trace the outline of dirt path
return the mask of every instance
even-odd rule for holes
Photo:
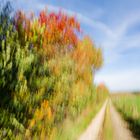
[[[102,129],[104,129],[104,123],[106,111],[107,103],[109,106],[109,110],[110,118],[108,120],[112,127],[112,131],[110,132],[113,132],[112,140],[137,140],[135,139],[134,139],[131,132],[128,128],[127,123],[122,119],[120,115],[116,110],[113,105],[112,106],[111,100],[106,100],[104,104],[99,112],[92,121],[91,123],[84,133],[80,136],[79,140],[106,140],[103,137],[103,133],[106,133],[106,131]],[[108,126],[107,124],[106,126]],[[108,138],[106,139],[108,140]]]
[[[92,121],[91,123],[84,133],[83,133],[79,139],[80,140],[98,140],[99,138],[99,134],[102,128],[103,123],[104,119],[105,112],[107,103],[109,101],[106,100],[103,106],[99,112]]]
[[[110,100],[109,102],[110,106],[110,112],[112,124],[114,133],[114,140],[135,140],[132,136],[132,135],[129,129],[128,130],[128,126],[126,122],[122,119],[120,115],[116,110],[112,104]]]

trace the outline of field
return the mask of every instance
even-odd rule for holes
[[[135,137],[140,138],[140,95],[137,93],[132,93],[134,94],[127,93],[129,94],[117,94],[112,96],[112,100],[114,104],[117,109],[121,114],[126,121],[128,122],[129,126],[130,129]]]

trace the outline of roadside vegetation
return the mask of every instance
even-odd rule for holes
[[[0,6],[0,139],[52,139],[60,134],[61,128],[65,131],[65,123],[70,122],[71,126],[71,129],[75,130],[80,129],[78,133],[82,132],[95,114],[101,105],[108,95],[108,91],[104,84],[97,86],[93,83],[95,72],[103,65],[102,50],[96,47],[89,36],[84,36],[81,32],[81,28],[79,22],[73,17],[68,16],[62,12],[57,13],[49,12],[44,10],[40,12],[39,16],[37,16],[32,13],[25,13],[22,11],[16,11],[13,13],[9,2],[4,6]],[[90,115],[89,109],[94,110]],[[78,123],[77,119],[82,120]],[[76,133],[76,132],[74,131],[69,134]],[[88,116],[86,119],[83,117]]]
[[[120,94],[112,95],[112,99],[114,104],[117,109],[121,114],[126,121],[128,122],[130,130],[132,131],[135,137],[139,139],[140,137],[140,95],[139,93],[131,94],[127,93],[129,94]]]
[[[78,115],[76,119],[72,120],[73,119],[68,118],[63,122],[62,126],[60,126],[59,130],[55,134],[53,139],[56,140],[63,140],[61,139],[68,140],[75,140],[79,138],[80,136],[85,130],[91,122],[92,120],[98,112],[102,106],[104,101],[99,102],[97,103],[94,101],[88,105],[82,112],[82,113]]]
[[[92,120],[98,112],[102,106],[104,102],[108,97],[109,93],[108,89],[102,84],[100,84],[100,85],[96,87],[96,91],[93,93],[93,97],[90,100],[88,104],[78,116],[73,120],[72,119],[68,117],[64,122],[59,128],[59,129],[56,134],[53,139],[58,140],[63,140],[61,139],[68,140],[74,140],[79,138],[79,137],[85,130],[91,122]]]

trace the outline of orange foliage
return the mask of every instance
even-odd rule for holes
[[[52,118],[52,113],[51,109],[49,105],[49,102],[46,100],[45,100],[41,103],[41,107],[36,109],[34,114],[34,118],[30,121],[29,128],[30,128],[34,127],[37,122],[42,120],[45,119],[46,121],[50,121]]]
[[[100,83],[97,88],[97,93],[102,93],[100,92],[105,93],[109,93],[109,91],[107,87],[106,87],[104,83]]]
[[[75,50],[73,51],[72,56],[74,60],[76,63],[76,70],[80,77],[82,77],[87,83],[91,83],[92,81],[92,70],[95,70],[101,67],[102,63],[102,55],[101,57],[102,53],[101,50],[96,48],[95,47],[93,43],[89,37],[85,37],[83,40],[79,40],[78,44]]]
[[[34,15],[27,17],[23,12],[19,11],[18,11],[15,16],[15,22],[16,28],[18,31],[20,39],[22,36],[23,38],[23,42],[29,40],[32,42],[34,48],[35,46],[37,49],[42,48],[44,48],[46,52],[49,51],[48,53],[46,53],[50,55],[53,54],[62,49],[68,49],[67,47],[70,45],[72,45],[72,47],[75,47],[78,41],[77,31],[78,32],[80,32],[80,24],[76,21],[74,17],[69,17],[64,14],[61,12],[57,13],[59,14],[53,13],[48,13],[44,11],[41,11],[40,14],[39,18],[32,20],[33,16]],[[52,51],[51,53],[50,50]],[[25,39],[24,37],[25,35]]]

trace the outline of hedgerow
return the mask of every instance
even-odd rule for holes
[[[68,117],[73,119],[77,117],[86,106],[88,103],[96,100],[93,95],[96,91],[96,87],[93,83],[93,78],[94,72],[100,68],[103,62],[102,53],[101,48],[96,48],[91,39],[86,36],[81,39],[78,34],[81,34],[81,30],[79,22],[73,17],[68,16],[62,12],[56,13],[44,11],[41,11],[38,17],[32,13],[27,15],[22,11],[17,11],[13,16],[10,4],[8,3],[0,10],[0,119],[0,138],[13,139],[27,139],[36,138],[43,139],[47,138],[49,139],[52,134],[53,129],[57,127]],[[98,94],[98,102],[100,97]]]

